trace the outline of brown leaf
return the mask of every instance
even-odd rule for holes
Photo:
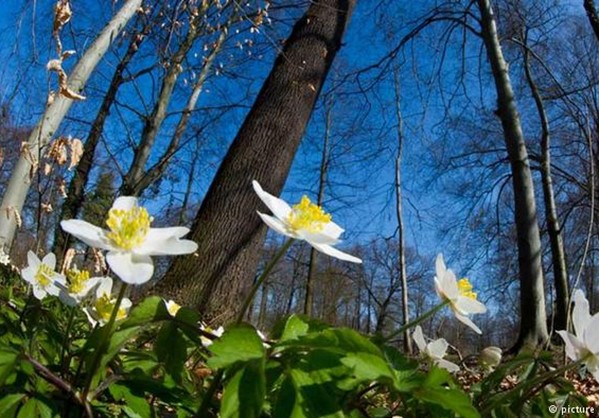
[[[70,5],[69,0],[59,0],[56,4],[54,10],[55,12],[53,26],[53,33],[55,37],[63,26],[70,21],[72,14]]]
[[[70,164],[68,168],[69,171],[77,166],[83,154],[83,144],[81,140],[74,138],[76,139],[70,139],[69,144],[70,149],[71,153],[71,159]]]

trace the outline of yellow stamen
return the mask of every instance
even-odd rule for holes
[[[152,220],[145,208],[141,207],[135,207],[129,210],[117,209],[111,209],[106,223],[110,230],[107,236],[112,242],[116,246],[126,250],[130,250],[142,244],[143,243],[150,228],[150,224]]]
[[[475,300],[477,299],[477,293],[476,293],[472,291],[473,287],[472,285],[467,278],[462,278],[462,279],[458,281],[458,288],[460,295]]]
[[[181,307],[182,306],[173,301],[170,301],[167,305],[167,309],[170,315],[174,317],[176,316]]]
[[[287,218],[287,223],[292,231],[305,230],[311,233],[315,233],[319,232],[323,229],[325,224],[331,222],[331,215],[324,212],[324,210],[319,206],[311,202],[309,198],[304,195],[299,203],[294,206]]]
[[[67,271],[68,284],[69,292],[73,294],[78,294],[83,291],[87,282],[90,278],[90,273],[86,270],[80,271],[77,269],[71,269]]]
[[[42,263],[39,266],[35,275],[35,280],[40,286],[45,288],[51,283],[51,279],[56,273],[47,265]]]
[[[96,300],[95,304],[95,308],[96,312],[102,321],[107,322],[109,321],[117,299],[111,299],[107,293],[104,293],[101,297]],[[121,306],[118,311],[116,316],[116,320],[124,319],[127,315],[126,309]]]

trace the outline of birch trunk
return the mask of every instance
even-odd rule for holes
[[[324,197],[325,186],[329,162],[329,146],[331,123],[331,115],[332,109],[330,108],[326,110],[325,132],[321,160],[319,175],[319,180],[317,200],[317,205],[322,206]],[[309,263],[306,283],[304,309],[304,314],[308,316],[312,316],[313,300],[313,293],[314,281],[316,276],[317,266],[317,252],[314,248],[310,247]]]
[[[402,162],[404,141],[403,124],[403,119],[401,111],[401,93],[399,75],[395,70],[394,75],[395,98],[397,123],[397,152],[395,160],[395,177],[396,217],[398,225],[398,257],[400,286],[402,294],[402,319],[404,324],[409,323],[409,305],[407,275],[405,251],[405,230],[403,218],[402,203],[402,189],[401,168]],[[412,342],[409,330],[405,330],[403,338],[404,350],[411,355],[412,352]]]
[[[185,38],[173,56],[168,62],[168,68],[162,82],[158,98],[154,106],[151,114],[146,120],[142,131],[140,143],[136,148],[133,160],[120,188],[120,195],[138,196],[143,189],[140,189],[139,184],[144,175],[145,166],[150,156],[160,128],[167,114],[167,110],[178,78],[183,70],[182,64],[189,51],[200,34],[201,15],[203,15],[203,11],[198,11],[198,14],[190,17],[189,28]]]
[[[530,52],[525,45],[524,50],[524,63],[525,75],[533,96],[541,124],[542,131],[541,144],[541,174],[543,190],[543,198],[548,234],[550,242],[556,299],[553,328],[557,330],[567,330],[569,292],[568,287],[568,276],[564,246],[555,200],[551,170],[550,137],[549,122],[541,95],[531,73],[529,58]]]
[[[106,52],[113,40],[117,38],[120,32],[142,4],[142,0],[128,0],[106,26],[78,62],[69,77],[69,88],[76,92],[81,91],[91,74]],[[4,247],[6,252],[10,249],[16,230],[16,217],[14,213],[21,213],[31,182],[32,172],[35,168],[25,154],[21,154],[18,161],[13,170],[0,207],[0,247]],[[58,95],[51,104],[50,104],[30,135],[26,145],[30,153],[35,159],[40,154],[40,150],[51,140],[72,104],[72,100]]]
[[[199,245],[197,255],[176,258],[162,281],[158,284],[156,292],[173,298],[183,304],[198,308],[207,320],[218,317],[219,322],[227,322],[233,319],[250,285],[257,267],[266,229],[256,213],[262,206],[251,185],[252,180],[258,180],[268,192],[277,195],[281,192],[318,95],[341,42],[355,0],[324,0],[311,3],[306,13],[296,24],[273,68],[221,165],[209,189],[194,223],[190,235]]]
[[[497,93],[498,113],[503,127],[504,137],[511,168],[515,209],[515,222],[517,234],[520,292],[520,327],[518,339],[512,350],[519,350],[524,347],[535,348],[548,339],[546,320],[543,273],[541,258],[541,243],[537,217],[534,188],[528,155],[522,131],[519,113],[517,109],[506,61],[503,56],[490,0],[477,0],[481,16],[482,35],[491,67]]]

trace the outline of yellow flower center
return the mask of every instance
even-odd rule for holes
[[[94,306],[97,313],[99,317],[104,323],[109,321],[117,299],[111,299],[107,293],[104,293],[101,297],[97,299]],[[124,319],[127,315],[126,309],[120,306],[116,316],[116,320]]]
[[[323,229],[325,224],[331,222],[331,215],[324,212],[324,210],[319,206],[311,202],[309,198],[304,195],[299,203],[294,206],[293,207],[287,218],[287,222],[291,231],[305,230],[311,233],[315,233],[319,232]]]
[[[90,273],[86,270],[80,271],[77,269],[71,269],[67,271],[68,284],[69,292],[73,294],[78,294],[83,291],[87,282],[90,278]]]
[[[129,210],[117,209],[110,209],[106,223],[110,230],[107,236],[115,246],[125,250],[130,250],[141,245],[144,241],[150,229],[150,224],[152,220],[145,208],[141,207],[135,207]]]
[[[38,268],[35,276],[35,280],[41,287],[45,288],[50,284],[52,276],[54,276],[55,273],[48,265],[41,263]]]
[[[182,306],[173,301],[170,301],[167,305],[167,309],[170,315],[174,317],[180,309],[181,307]]]
[[[477,298],[477,293],[476,293],[472,291],[473,287],[472,285],[467,278],[462,278],[462,279],[458,281],[458,290],[460,295],[471,299],[476,300]]]

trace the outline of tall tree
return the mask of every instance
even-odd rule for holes
[[[599,16],[593,0],[584,0],[584,7],[588,18],[592,28],[598,41],[599,39]]]
[[[56,132],[74,100],[60,93],[48,106],[30,135],[26,145],[27,152],[22,153],[12,173],[0,207],[5,216],[0,216],[0,246],[9,249],[12,243],[16,229],[18,217],[14,214],[20,214],[23,208],[27,194],[31,184],[31,171],[37,161],[31,161],[38,158],[41,149],[49,142]],[[68,86],[61,86],[61,90],[65,88],[72,94],[81,91],[93,71],[112,43],[118,36],[127,23],[138,10],[142,4],[142,0],[128,0],[108,23],[80,59],[68,78]],[[63,49],[59,45],[59,50]]]
[[[517,236],[520,294],[520,330],[518,340],[513,348],[517,350],[524,347],[534,348],[548,340],[546,319],[540,234],[538,224],[534,188],[529,159],[507,65],[498,36],[494,14],[490,0],[477,0],[481,16],[481,26],[483,39],[496,87],[498,108],[497,113],[501,121],[506,146],[511,169]]]
[[[162,281],[157,287],[157,291],[201,310],[208,320],[216,317],[224,323],[234,317],[256,270],[266,229],[254,212],[262,206],[251,187],[251,180],[256,179],[271,193],[280,194],[321,88],[341,43],[355,0],[323,0],[312,2],[306,13],[295,25],[249,113],[221,165],[208,191],[192,227],[190,237],[200,244],[197,255],[176,259]]]
[[[567,329],[569,293],[568,286],[568,276],[563,239],[557,209],[553,187],[553,180],[551,170],[551,159],[550,146],[551,140],[549,120],[545,107],[543,98],[533,77],[530,62],[531,52],[527,45],[527,32],[525,31],[523,36],[525,77],[530,88],[541,123],[541,176],[543,191],[543,199],[547,228],[550,244],[553,269],[553,274],[556,297],[553,328],[557,330]]]

